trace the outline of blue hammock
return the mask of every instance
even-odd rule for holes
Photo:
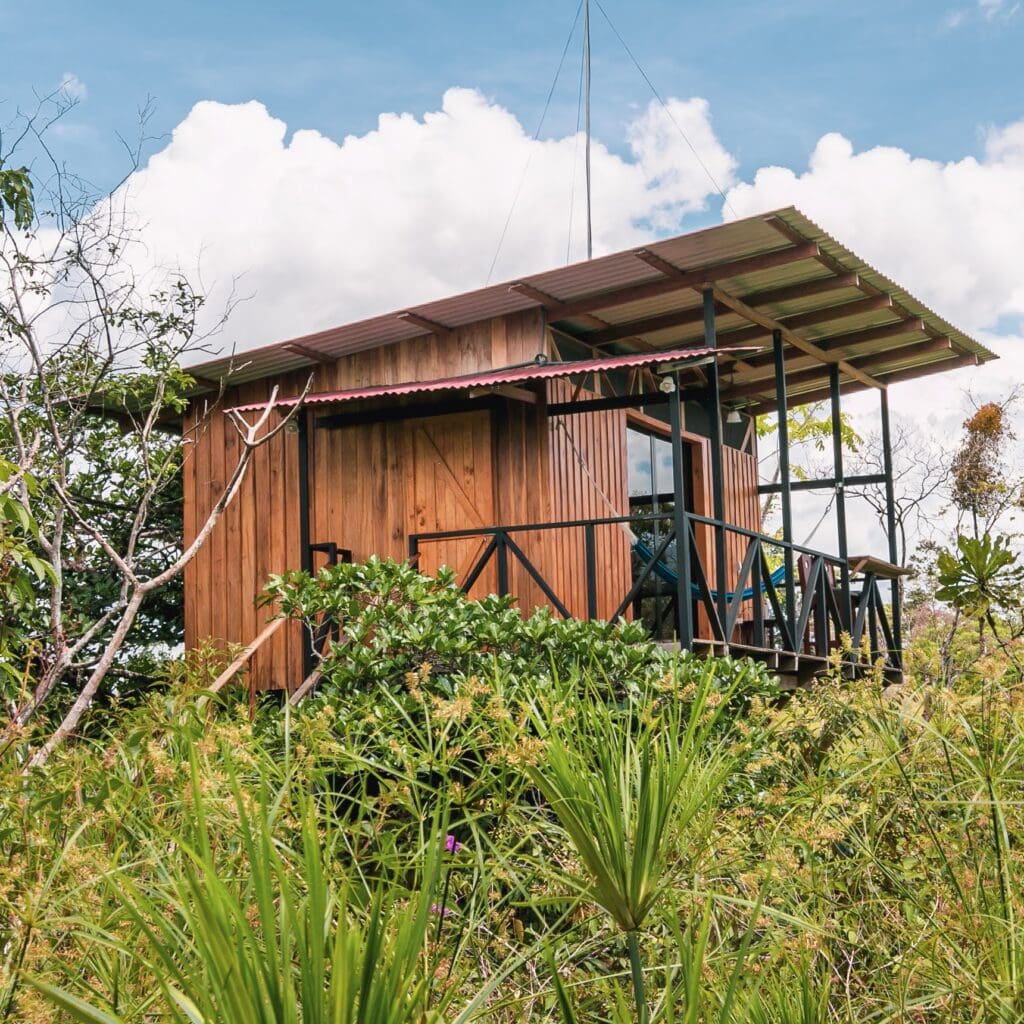
[[[652,563],[652,571],[664,582],[675,587],[678,583],[678,575],[670,566],[660,559],[655,562],[653,551],[642,541],[638,539],[633,542],[633,549],[644,563]],[[772,571],[770,578],[773,585],[777,586],[785,581],[785,564]],[[741,592],[742,601],[754,598],[754,589],[750,587]],[[696,583],[691,583],[691,589],[695,596],[699,596],[700,592]],[[727,600],[732,601],[735,593],[726,593]],[[766,585],[762,583],[759,589],[762,594],[766,591]],[[712,597],[717,597],[716,592],[712,591]]]

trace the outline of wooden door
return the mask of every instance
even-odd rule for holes
[[[491,412],[483,411],[412,420],[404,422],[407,480],[410,491],[408,501],[410,534],[473,529],[495,525],[495,513]],[[491,538],[480,536],[440,541],[428,541],[421,544],[419,566],[425,573],[435,573],[443,564],[454,569],[461,584],[473,569]],[[472,597],[480,597],[495,590],[497,577],[493,559],[471,590]]]

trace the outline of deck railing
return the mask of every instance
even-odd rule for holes
[[[662,512],[510,526],[494,526],[415,534],[409,540],[409,556],[415,563],[428,544],[480,538],[484,546],[462,573],[461,586],[468,593],[493,564],[496,594],[510,594],[511,567],[518,564],[560,616],[598,618],[600,569],[597,533],[601,527],[620,526],[652,542],[645,547],[651,557],[639,557],[633,549],[634,569],[630,589],[605,604],[614,620],[632,609],[635,617],[644,617],[644,604],[656,596],[654,615],[645,617],[655,633],[668,625],[677,639],[731,650],[778,654],[798,663],[824,662],[840,649],[844,632],[850,639],[849,665],[862,668],[883,658],[888,675],[901,672],[901,661],[875,574],[868,572],[854,579],[837,556],[689,512],[682,517],[686,532],[686,547],[676,544],[676,516]],[[569,596],[560,593],[528,553],[525,537],[547,531],[578,531],[582,536],[584,608],[572,611]],[[715,552],[733,551],[732,563],[719,568]]]

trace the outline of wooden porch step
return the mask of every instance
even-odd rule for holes
[[[723,641],[704,638],[694,638],[691,648],[696,655],[707,657],[748,657],[765,665],[780,676],[793,678],[800,684],[828,671],[831,663],[829,658],[803,652],[790,652],[738,643],[727,644]],[[886,667],[883,671],[885,680],[890,683],[901,683],[903,679],[902,671],[893,667]],[[873,664],[858,661],[855,666],[860,677],[869,675],[874,671]],[[659,646],[674,651],[681,649],[677,641],[662,641]],[[783,688],[791,688],[783,682]]]

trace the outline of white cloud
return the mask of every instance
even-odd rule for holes
[[[978,7],[981,13],[986,19],[991,20],[1001,16],[1006,17],[1010,17],[1016,13],[1020,7],[1020,2],[1009,2],[1009,0],[978,0]]]
[[[492,279],[498,280],[566,262],[570,196],[575,188],[572,259],[583,256],[582,147],[576,136],[533,142],[513,115],[472,89],[448,89],[439,110],[424,115],[382,114],[375,130],[336,142],[315,131],[299,130],[286,141],[286,125],[256,102],[233,106],[200,102],[175,130],[170,143],[127,183],[131,206],[142,225],[151,259],[191,271],[200,254],[204,281],[215,309],[237,276],[239,293],[254,296],[233,314],[224,340],[243,349],[483,285],[526,163],[530,164]],[[714,188],[681,137],[680,128],[693,140],[710,172],[724,187],[732,184],[734,161],[714,136],[705,100],[670,101],[671,117],[653,103],[627,130],[632,159],[623,159],[595,140],[593,151],[595,252],[612,251],[650,238],[653,232],[679,231],[685,214],[703,209]]]
[[[741,216],[792,204],[883,273],[900,283],[927,305],[997,353],[1000,360],[975,369],[963,369],[892,386],[890,404],[895,416],[910,421],[921,434],[948,448],[957,445],[970,404],[964,393],[969,390],[977,399],[1002,398],[1024,378],[1024,322],[1024,293],[1019,256],[1024,244],[1024,124],[1022,120],[986,133],[982,156],[944,162],[916,158],[899,148],[877,147],[859,152],[840,134],[827,134],[818,141],[804,172],[776,166],[759,169],[751,182],[739,184],[728,193],[730,205]],[[870,514],[853,498],[850,521],[851,545],[877,548],[878,532]],[[864,434],[878,431],[878,398],[871,392],[849,398],[845,404]],[[822,536],[835,537],[827,525]]]
[[[65,72],[62,77],[57,89],[64,94],[67,99],[79,101],[87,98],[88,91],[86,86],[76,75],[71,72]]]
[[[1024,294],[1019,261],[1024,237],[1024,120],[988,132],[982,157],[945,162],[916,158],[898,148],[878,147],[858,152],[844,136],[830,133],[819,140],[803,173],[777,166],[759,169],[751,182],[737,185],[728,193],[730,205],[740,217],[792,203],[879,270],[899,282],[937,312],[1002,355],[1002,362],[978,369],[929,378],[927,386],[903,385],[896,392],[923,417],[937,417],[948,426],[962,419],[960,393],[968,384],[983,393],[997,392],[1024,378],[1024,343],[1006,334],[1005,325],[1024,314]]]
[[[524,183],[492,279],[500,280],[562,264],[566,259],[570,197],[575,201],[571,257],[582,258],[582,146],[575,136],[534,142],[512,114],[470,89],[450,89],[437,110],[422,115],[382,114],[375,130],[338,141],[304,129],[287,138],[287,127],[257,102],[234,106],[197,103],[164,149],[126,183],[128,203],[143,229],[149,263],[194,272],[198,263],[215,312],[239,278],[238,292],[253,298],[236,309],[222,340],[240,350],[480,286],[487,277],[514,193]],[[892,410],[938,438],[955,439],[965,414],[964,387],[971,386],[979,396],[1001,395],[1024,375],[1024,313],[1024,283],[1019,268],[1024,232],[1024,120],[987,131],[981,156],[945,162],[921,159],[895,147],[859,151],[838,133],[822,136],[804,169],[761,167],[750,182],[735,183],[736,162],[714,134],[707,101],[697,98],[648,106],[626,129],[626,159],[596,140],[593,152],[595,251],[607,252],[687,229],[686,216],[706,208],[719,183],[740,217],[792,203],[941,314],[1005,356],[994,366],[932,377],[893,388]],[[877,397],[868,394],[849,403],[869,432],[877,421]],[[852,537],[869,546],[870,517],[857,515]],[[698,164],[679,130],[684,130],[707,167]]]
[[[571,194],[575,196],[572,259],[582,257],[582,148],[576,136],[534,142],[513,115],[472,89],[450,89],[438,110],[423,115],[382,114],[375,130],[337,142],[315,131],[288,132],[261,104],[197,103],[165,147],[126,186],[153,263],[194,273],[199,260],[212,312],[219,309],[237,278],[239,294],[253,297],[236,310],[222,339],[240,350],[483,285],[514,195],[524,182],[492,279],[500,280],[565,262]],[[697,98],[650,105],[625,129],[630,155],[624,159],[596,140],[593,153],[595,251],[607,252],[685,229],[687,215],[704,208],[716,191],[708,175],[728,190],[729,206],[741,216],[793,203],[862,256],[956,324],[1008,357],[995,368],[931,377],[927,387],[900,386],[923,420],[938,417],[955,427],[962,418],[961,390],[970,383],[983,394],[1024,377],[1024,344],[1008,336],[1024,316],[1024,287],[1018,266],[1024,241],[1024,120],[987,131],[981,156],[946,162],[917,158],[898,148],[877,147],[859,152],[838,133],[822,136],[803,171],[782,167],[761,167],[750,182],[735,183],[735,161],[714,134],[707,101]],[[706,171],[695,159],[680,128],[701,155]]]
[[[976,0],[974,7],[961,7],[950,10],[942,18],[941,25],[944,30],[953,31],[972,23],[986,22],[1007,22],[1021,10],[1021,0]]]

